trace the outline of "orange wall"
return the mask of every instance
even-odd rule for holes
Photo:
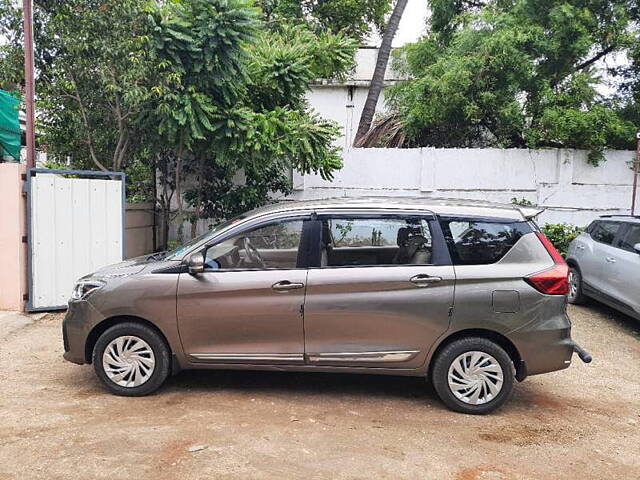
[[[26,200],[23,194],[23,182],[21,176],[27,172],[24,164],[10,163],[0,163],[0,266],[1,270],[0,279],[0,310],[24,310],[23,294],[27,292],[27,264],[26,243],[22,243],[22,238],[26,233]]]

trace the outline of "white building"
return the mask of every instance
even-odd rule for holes
[[[343,134],[338,141],[338,145],[344,148],[351,147],[359,122],[375,67],[378,51],[377,47],[360,47],[356,54],[356,65],[353,71],[343,80],[334,81],[330,80],[323,80],[313,84],[311,90],[306,96],[312,108],[324,118],[336,121],[341,127]],[[385,76],[385,87],[396,83],[401,77],[391,68],[390,61]],[[377,112],[381,113],[385,111],[384,90],[377,104]]]

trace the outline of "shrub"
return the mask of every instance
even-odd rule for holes
[[[583,228],[567,223],[560,223],[556,224],[548,223],[542,227],[542,231],[549,239],[560,253],[564,256],[566,256],[569,245],[573,239],[577,237],[583,230]]]

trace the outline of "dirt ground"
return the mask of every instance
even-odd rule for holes
[[[341,479],[585,479],[640,478],[640,323],[600,305],[569,309],[574,323],[574,338],[594,355],[594,363],[585,366],[576,358],[568,370],[530,378],[516,386],[512,400],[497,413],[480,418],[448,412],[421,379],[400,377],[248,372],[184,372],[171,379],[158,394],[144,398],[119,398],[104,392],[90,366],[78,366],[62,361],[61,315],[49,315],[19,324],[0,335],[0,479],[246,479],[332,478]]]

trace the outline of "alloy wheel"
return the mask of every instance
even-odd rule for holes
[[[572,301],[577,297],[578,293],[579,285],[579,276],[572,268],[569,272],[568,280],[569,284],[569,297]]]

